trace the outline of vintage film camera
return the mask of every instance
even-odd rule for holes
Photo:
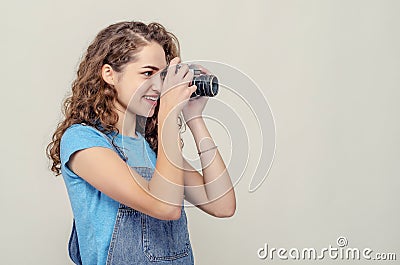
[[[218,78],[214,75],[203,74],[200,69],[199,69],[195,66],[197,65],[189,64],[189,70],[193,72],[194,76],[192,81],[189,85],[196,85],[197,87],[196,91],[192,93],[191,98],[201,96],[213,97],[217,95],[218,93],[219,87]],[[160,74],[162,80],[164,80],[167,73],[167,68],[163,69],[161,73]],[[178,69],[182,66],[180,64],[176,64],[176,69]]]

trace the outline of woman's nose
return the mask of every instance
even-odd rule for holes
[[[152,78],[151,87],[152,91],[157,92],[157,94],[160,94],[161,92],[162,85],[163,83],[160,77],[160,75],[154,75]]]

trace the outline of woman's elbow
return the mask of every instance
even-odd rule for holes
[[[221,211],[218,211],[214,213],[214,216],[220,218],[228,218],[233,216],[236,210],[236,207],[231,207],[227,208],[221,209]]]
[[[175,206],[170,206],[170,205],[166,207],[161,212],[159,217],[158,218],[162,220],[178,220],[181,216],[181,207]]]
[[[172,212],[168,214],[170,215],[165,216],[168,218],[165,220],[176,220],[180,219],[181,215],[181,209],[179,208],[180,209],[176,209],[172,211],[170,211]]]

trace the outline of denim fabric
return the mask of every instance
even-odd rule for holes
[[[69,255],[73,262],[78,265],[82,265],[82,262],[80,254],[79,247],[77,232],[76,231],[75,221],[74,219],[72,230],[69,241],[68,246]]]
[[[122,204],[120,204],[108,252],[106,265],[157,264],[174,264],[187,265],[194,264],[194,260],[187,227],[187,219],[183,206],[180,219],[176,220],[161,220],[154,218]],[[69,244],[69,251],[71,259],[77,264],[82,264],[80,259],[79,248],[76,232],[73,226],[73,229]],[[133,167],[138,173],[148,180],[150,179],[155,169],[144,167]]]

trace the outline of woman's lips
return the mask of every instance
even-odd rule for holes
[[[157,101],[155,101],[148,99],[144,98],[144,100],[153,106],[156,106],[157,105]]]

